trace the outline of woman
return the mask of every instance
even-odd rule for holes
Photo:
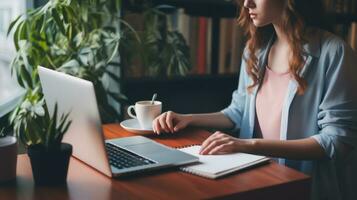
[[[311,195],[312,199],[357,199],[357,193],[354,188],[357,182],[357,89],[357,77],[356,55],[342,40],[327,32],[312,27],[317,20],[310,15],[318,10],[307,11],[322,1],[294,0],[245,0],[238,21],[246,29],[249,37],[243,57],[238,88],[233,94],[231,104],[221,112],[205,114],[178,114],[170,111],[162,114],[153,121],[154,131],[159,134],[163,132],[176,132],[188,126],[199,126],[215,128],[222,130],[240,130],[239,134],[232,136],[219,131],[212,135],[203,142],[200,154],[218,154],[234,152],[242,152],[270,156],[280,158],[278,162],[312,175],[312,186]]]

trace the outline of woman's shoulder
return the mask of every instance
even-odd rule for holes
[[[310,43],[315,43],[315,45],[319,46],[321,54],[328,53],[336,53],[336,51],[346,50],[344,49],[349,48],[350,48],[348,44],[340,37],[328,31],[322,29],[316,28],[309,28],[307,32],[307,36],[309,44]]]
[[[309,35],[309,40],[307,46],[311,49],[315,48],[315,50],[309,52],[315,52],[315,54],[310,54],[316,56],[320,62],[317,62],[324,66],[328,69],[334,68],[334,70],[343,66],[336,63],[342,63],[345,65],[349,65],[353,64],[357,62],[357,58],[356,54],[352,48],[340,37],[330,32],[320,29],[311,29]],[[344,60],[343,62],[340,60]],[[307,49],[309,48],[304,48]]]

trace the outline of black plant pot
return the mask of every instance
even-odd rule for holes
[[[47,185],[45,186],[54,185],[65,185],[66,183],[69,161],[70,157],[72,154],[72,145],[65,143],[61,143],[60,148],[52,149],[46,149],[42,146],[36,145],[28,148],[28,155],[30,159],[32,168],[33,176],[36,185]]]

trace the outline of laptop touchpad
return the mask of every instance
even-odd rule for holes
[[[168,149],[156,144],[149,142],[148,143],[144,143],[133,145],[124,146],[128,149],[136,153],[141,154],[151,154],[164,151],[167,151]]]

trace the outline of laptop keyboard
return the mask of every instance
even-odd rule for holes
[[[119,169],[122,169],[134,167],[146,165],[156,163],[154,162],[124,149],[110,143],[106,143],[106,147],[109,159],[109,163],[115,167]]]

